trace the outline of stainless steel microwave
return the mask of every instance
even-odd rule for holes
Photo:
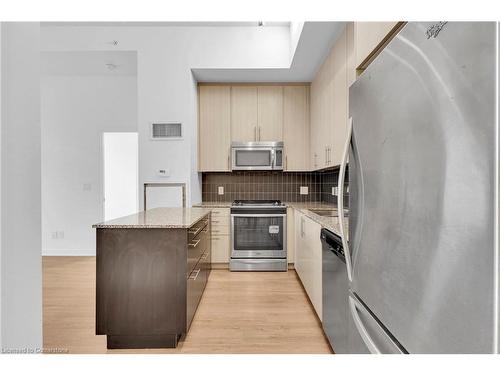
[[[231,148],[232,170],[283,170],[283,142],[233,142]]]

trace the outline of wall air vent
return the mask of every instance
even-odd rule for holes
[[[156,140],[177,140],[182,138],[182,123],[151,123],[151,139]]]

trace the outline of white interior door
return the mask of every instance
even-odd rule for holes
[[[112,132],[107,133],[103,133],[103,160],[104,164],[103,168],[104,176],[104,220],[108,220],[132,214],[138,211],[138,134],[134,132]]]

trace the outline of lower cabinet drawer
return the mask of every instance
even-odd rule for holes
[[[188,331],[191,324],[200,301],[207,282],[211,267],[210,262],[210,251],[208,250],[203,253],[198,262],[187,278],[187,307],[186,305],[187,323],[186,332]]]
[[[230,245],[229,234],[224,234],[214,233],[212,236],[212,263],[228,263],[230,258],[230,251],[229,247]]]
[[[207,226],[202,233],[188,243],[187,255],[188,259],[187,274],[189,275],[194,268],[194,267],[199,260],[202,255],[211,248],[211,237],[209,231],[209,226]]]

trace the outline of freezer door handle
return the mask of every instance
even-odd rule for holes
[[[338,202],[339,222],[341,238],[346,260],[347,274],[348,278],[351,283],[352,280],[352,260],[348,244],[344,230],[344,186],[346,166],[347,162],[350,144],[351,142],[353,121],[351,116],[348,123],[346,142],[343,151],[338,180]]]
[[[367,347],[371,354],[381,354],[382,352],[374,341],[371,337],[361,319],[359,315],[358,310],[364,311],[367,315],[371,316],[371,313],[353,296],[351,291],[351,295],[349,295],[349,305],[351,314],[355,325],[363,341]],[[385,332],[385,329],[379,326],[380,333],[382,332],[386,339],[393,343],[392,347],[395,353],[400,354],[405,354],[394,342],[392,338]]]
[[[349,305],[353,320],[358,331],[363,341],[369,350],[373,354],[381,354],[381,352],[377,346],[368,333],[361,320],[357,311],[358,307],[363,309],[362,305],[351,296],[349,296]]]

